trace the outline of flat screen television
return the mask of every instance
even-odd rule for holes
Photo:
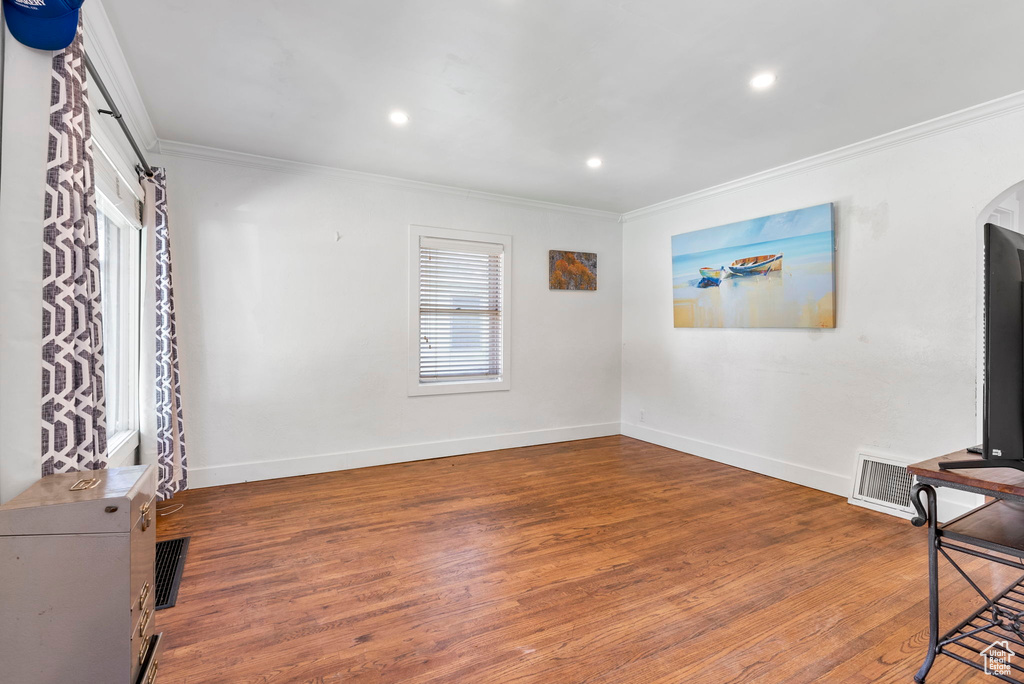
[[[1024,470],[1024,235],[992,224],[985,224],[984,229],[984,265],[982,274],[984,289],[984,343],[983,412],[983,442],[979,450],[982,460],[940,462],[941,469],[992,467],[1009,467]]]

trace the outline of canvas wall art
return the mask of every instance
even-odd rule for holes
[[[833,206],[830,203],[672,236],[674,327],[679,328],[709,327],[835,328],[835,288],[834,265],[835,248]]]
[[[578,252],[555,250],[549,250],[549,290],[597,290],[597,253]]]

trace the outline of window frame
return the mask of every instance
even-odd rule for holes
[[[510,375],[511,303],[512,237],[508,235],[416,225],[410,225],[409,236],[409,342],[408,396],[416,396],[498,391],[506,391],[512,389]],[[501,344],[501,376],[496,379],[481,379],[421,382],[420,375],[420,237],[456,240],[466,242],[478,242],[502,245]]]
[[[106,417],[107,433],[107,454],[108,468],[134,464],[136,451],[140,443],[140,356],[142,288],[141,275],[142,226],[138,219],[126,215],[119,206],[110,201],[101,191],[96,190],[97,232],[107,229],[100,225],[101,217],[109,223],[114,224],[122,235],[129,249],[119,264],[119,277],[127,286],[119,303],[129,318],[128,325],[119,325],[117,347],[121,356],[116,388],[106,382],[108,376],[105,372],[105,397],[116,393],[119,399],[120,416],[115,416],[108,412]],[[110,430],[120,419],[129,426],[115,433]],[[108,347],[106,323],[104,325],[104,352]],[[111,358],[104,356],[105,371],[110,367]],[[101,292],[104,304],[108,294]]]

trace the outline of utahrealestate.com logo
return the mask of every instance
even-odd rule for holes
[[[997,641],[981,651],[984,661],[984,673],[992,675],[1007,676],[1011,674],[1011,660],[1016,654],[1010,649],[1008,641],[1005,640],[1001,641]]]

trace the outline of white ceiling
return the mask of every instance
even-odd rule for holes
[[[104,0],[104,4],[160,138],[286,159],[618,212],[631,210],[832,149],[1024,89],[1024,2],[1017,0],[541,0]],[[778,84],[768,92],[752,92],[747,81],[763,69],[778,72]],[[388,123],[393,108],[408,110],[412,122],[401,130]],[[589,170],[584,161],[593,154],[604,158],[603,169]]]

